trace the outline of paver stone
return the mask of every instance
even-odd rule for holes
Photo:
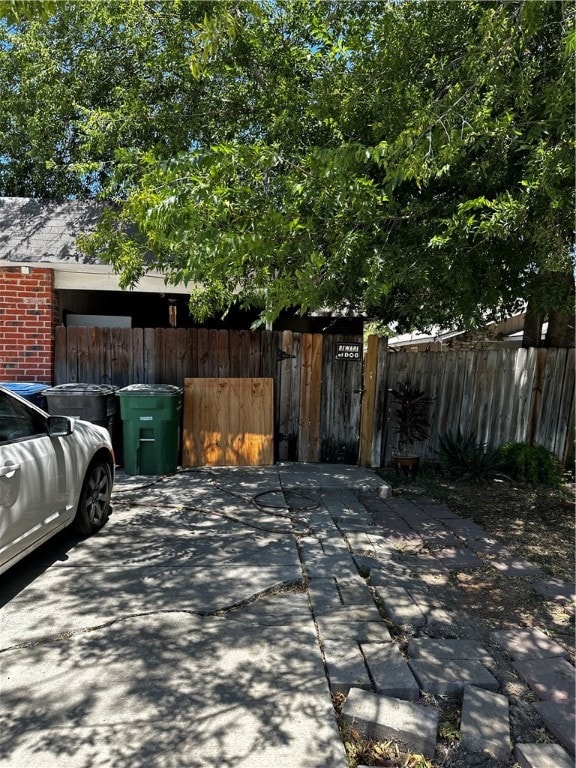
[[[341,716],[343,721],[351,724],[367,739],[377,740],[396,739],[405,743],[415,752],[422,754],[426,757],[432,757],[435,751],[438,722],[438,710],[404,701],[375,694],[352,687],[343,706]]]
[[[573,699],[567,702],[560,703],[552,701],[544,701],[535,703],[534,707],[542,718],[546,726],[568,751],[573,755],[575,754],[575,735],[576,729],[575,704],[575,700]]]
[[[491,662],[491,657],[487,650],[477,642],[469,640],[449,639],[411,638],[409,642],[408,653],[411,658],[417,658],[432,661],[437,661],[441,659],[453,660],[456,659],[473,659],[487,662]]]
[[[509,702],[506,696],[473,686],[467,685],[464,690],[461,718],[461,727],[462,745],[469,751],[484,751],[489,753],[497,759],[506,760],[510,754]]]
[[[410,701],[416,701],[419,696],[419,687],[406,661],[395,644],[367,643],[362,643],[361,648],[371,677],[378,693],[387,696]]]
[[[499,630],[491,633],[492,639],[505,649],[512,659],[517,660],[533,658],[562,657],[567,659],[569,655],[565,649],[546,635],[545,633],[538,629]]]
[[[428,693],[456,698],[461,698],[465,684],[470,684],[493,691],[498,691],[498,682],[486,668],[478,660],[430,661],[415,659],[408,662],[422,690]]]
[[[532,589],[547,599],[558,601],[576,601],[576,588],[574,583],[566,582],[556,579],[550,579],[537,581],[532,584]]]
[[[521,768],[574,768],[574,761],[560,745],[556,744],[518,744],[515,749],[514,756]]]
[[[540,698],[546,701],[567,702],[574,698],[575,686],[575,669],[566,659],[558,657],[541,659],[529,659],[513,662],[513,666],[528,685]]]

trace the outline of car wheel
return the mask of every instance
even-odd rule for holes
[[[99,530],[106,522],[110,513],[110,502],[112,487],[112,474],[109,464],[104,460],[97,460],[89,467],[84,481],[76,514],[73,525],[78,532],[84,535],[89,535]]]

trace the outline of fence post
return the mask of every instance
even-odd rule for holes
[[[374,417],[376,401],[377,368],[378,360],[378,348],[379,340],[377,336],[372,335],[368,337],[366,356],[364,360],[363,383],[363,394],[361,411],[359,463],[362,466],[370,466],[372,459],[372,444],[374,432]]]

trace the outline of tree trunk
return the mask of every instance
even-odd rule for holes
[[[575,290],[574,277],[571,272],[555,271],[544,271],[535,278],[527,307],[522,347],[569,347],[574,346],[574,301]],[[548,318],[548,327],[545,340],[542,341],[541,334],[543,321]]]
[[[531,305],[529,301],[527,308],[525,317],[522,344],[523,347],[537,347],[541,346],[541,337],[543,321],[543,313],[537,310],[531,309]]]
[[[560,309],[551,309],[548,318],[548,327],[545,342],[546,347],[574,347],[574,333],[575,327],[573,307],[575,291],[574,276],[570,273],[565,273],[557,276],[558,288],[557,293]],[[566,305],[573,306],[571,310],[566,309]]]
[[[570,313],[553,310],[549,313],[548,322],[548,327],[544,345],[547,347],[575,347],[574,330],[574,316]]]

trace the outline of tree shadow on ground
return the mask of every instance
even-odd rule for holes
[[[178,496],[172,496],[170,508],[119,508],[98,536],[82,541],[64,534],[3,576],[1,624],[3,690],[0,699],[0,757],[6,767],[66,765],[72,768],[203,767],[289,765],[293,768],[338,768],[346,764],[306,593],[298,588],[281,590],[301,583],[302,573],[294,535],[260,530],[216,514],[217,500],[212,498],[212,512],[178,508]],[[220,509],[231,501],[222,497]]]

